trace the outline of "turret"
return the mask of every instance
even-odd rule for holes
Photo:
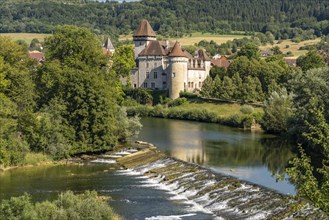
[[[147,46],[150,41],[155,41],[156,39],[156,34],[150,25],[148,21],[144,19],[134,33],[133,38],[134,43],[135,47],[134,51],[135,53],[135,60],[144,48]]]
[[[172,50],[168,56],[169,56],[169,75],[170,73],[169,79],[170,77],[169,94],[170,98],[175,99],[179,97],[179,93],[184,90],[184,82],[186,82],[187,74],[188,59],[186,55],[182,50],[180,44],[176,42]]]

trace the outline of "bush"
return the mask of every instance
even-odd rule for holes
[[[150,113],[153,108],[150,106],[139,105],[137,106],[131,107],[127,107],[126,112],[127,110],[127,115],[129,116],[133,116],[137,115],[141,117],[144,117],[149,116]]]
[[[40,153],[27,153],[25,156],[23,163],[25,165],[39,165],[40,163],[49,162],[52,160],[47,155]]]
[[[185,98],[178,98],[174,100],[169,102],[168,105],[169,107],[173,107],[182,105],[187,103],[187,99]]]
[[[180,92],[180,97],[183,98],[183,97],[188,98],[198,98],[198,94],[194,93],[186,92],[181,91],[183,92]]]
[[[244,114],[252,114],[254,112],[254,108],[252,106],[248,105],[243,105],[240,107],[240,111]]]
[[[4,220],[19,219],[45,219],[43,220],[52,219],[71,220],[88,219],[102,219],[107,220],[114,219],[118,219],[118,217],[107,203],[99,198],[95,191],[90,192],[88,191],[79,195],[75,195],[70,191],[59,194],[58,199],[52,202],[47,201],[34,204],[31,202],[31,198],[28,194],[18,197],[14,197],[8,200],[3,200],[0,204],[0,219]]]

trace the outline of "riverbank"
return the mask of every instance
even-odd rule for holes
[[[129,116],[138,115],[141,117],[153,117],[184,120],[204,122],[213,123],[217,123],[223,125],[251,130],[260,131],[262,130],[259,124],[263,114],[263,109],[260,107],[254,107],[247,105],[243,105],[235,103],[231,104],[226,103],[224,104],[217,103],[193,102],[187,101],[182,104],[176,106],[170,107],[167,105],[159,105],[153,106],[145,105],[131,106],[127,107],[127,112]]]
[[[244,181],[228,176],[213,173],[209,170],[194,164],[172,158],[155,149],[144,149],[134,153],[117,159],[118,163],[127,169],[128,172],[144,175],[154,185],[162,189],[170,191],[178,201],[187,202],[201,208],[206,212],[211,213],[215,216],[231,219],[280,219],[287,218],[326,219],[327,217],[324,213],[306,201],[289,196],[281,194],[263,187]]]

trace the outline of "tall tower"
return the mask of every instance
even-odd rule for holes
[[[180,44],[176,42],[172,50],[168,56],[169,56],[169,79],[170,77],[169,94],[170,98],[174,99],[179,98],[179,93],[184,90],[184,82],[186,82],[187,77],[187,73],[188,59],[186,55],[182,50]]]
[[[147,46],[150,41],[152,41],[156,40],[156,34],[150,25],[148,21],[144,19],[142,21],[140,25],[134,33],[133,38],[134,43],[135,47],[134,51],[135,55],[135,59],[137,59],[138,56],[143,49]]]

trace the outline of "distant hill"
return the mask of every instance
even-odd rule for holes
[[[52,31],[55,25],[68,24],[89,27],[97,33],[105,33],[114,36],[125,33],[129,33],[137,27],[141,19],[145,18],[149,20],[154,29],[164,36],[172,36],[186,34],[197,31],[201,32],[228,33],[232,31],[261,32],[271,31],[277,38],[291,38],[306,35],[314,35],[318,36],[329,33],[329,0],[323,0],[225,0],[145,0],[134,2],[127,1],[122,3],[112,1],[100,2],[89,0],[51,0],[47,1],[37,0],[0,0],[0,32],[25,32],[48,33]]]

